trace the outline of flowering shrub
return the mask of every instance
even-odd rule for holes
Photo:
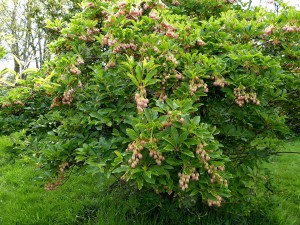
[[[285,112],[280,101],[285,101],[288,91],[284,91],[286,80],[294,81],[299,74],[298,19],[300,13],[293,9],[287,9],[277,16],[272,13],[257,9],[253,11],[233,10],[221,12],[219,17],[197,21],[191,8],[185,16],[184,6],[174,0],[171,8],[159,1],[152,0],[140,2],[98,1],[83,2],[83,11],[75,16],[66,28],[61,29],[61,37],[49,47],[56,56],[38,72],[45,75],[44,83],[34,86],[52,98],[48,111],[28,124],[27,143],[37,157],[37,162],[47,168],[57,170],[74,165],[89,165],[93,171],[111,174],[134,185],[140,190],[146,188],[161,194],[166,193],[180,200],[188,196],[194,196],[211,206],[221,206],[223,202],[252,203],[265,182],[263,172],[258,165],[271,151],[278,135],[284,136],[290,131],[285,124]],[[229,7],[227,1],[224,10]]]

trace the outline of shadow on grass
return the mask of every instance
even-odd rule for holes
[[[7,225],[19,224],[23,225],[30,224],[44,225],[42,224],[58,225],[62,224],[79,225],[83,224],[90,225],[159,225],[166,224],[171,225],[176,224],[223,225],[270,225],[283,224],[296,225],[300,224],[299,206],[300,194],[300,172],[299,161],[295,160],[295,156],[285,154],[285,156],[273,159],[267,166],[270,170],[273,177],[272,184],[272,192],[261,205],[257,205],[249,216],[228,213],[225,208],[210,208],[198,201],[193,202],[185,207],[178,208],[178,204],[168,195],[158,195],[152,192],[136,191],[135,187],[121,182],[116,182],[112,179],[107,179],[102,176],[88,174],[83,170],[79,170],[71,176],[67,182],[56,190],[48,192],[44,190],[45,174],[33,165],[24,163],[24,161],[16,159],[14,165],[5,161],[0,166],[0,224]],[[10,142],[0,138],[0,157],[8,157]],[[300,138],[295,141],[287,144],[283,148],[300,151]]]

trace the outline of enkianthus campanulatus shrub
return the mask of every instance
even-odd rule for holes
[[[263,190],[264,175],[258,164],[270,153],[276,143],[276,136],[284,136],[289,132],[279,100],[285,101],[284,81],[298,74],[299,47],[296,43],[299,33],[299,21],[292,19],[300,13],[293,9],[286,9],[290,14],[276,14],[257,9],[252,11],[234,10],[222,12],[219,17],[198,21],[193,15],[184,15],[183,10],[174,9],[181,6],[175,4],[170,8],[161,1],[148,0],[142,1],[92,1],[82,3],[83,11],[75,16],[66,27],[51,27],[61,32],[61,36],[49,47],[55,56],[40,72],[45,74],[45,87],[47,94],[53,99],[48,112],[29,124],[29,128],[36,136],[27,136],[38,162],[47,168],[57,169],[64,165],[90,165],[94,171],[114,175],[140,189],[150,189],[160,194],[167,193],[180,200],[189,195],[199,199],[211,206],[221,206],[225,203],[253,203],[256,195]],[[287,67],[283,54],[286,45],[296,49],[290,53],[292,62]]]

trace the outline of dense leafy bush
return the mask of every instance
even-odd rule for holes
[[[59,181],[46,187],[51,189],[59,185],[65,170],[73,165],[89,165],[94,172],[102,172],[126,180],[140,189],[151,189],[161,194],[167,193],[182,203],[198,198],[210,206],[220,206],[222,202],[235,203],[256,203],[254,197],[264,192],[265,176],[259,165],[276,145],[276,138],[288,134],[289,130],[285,123],[286,112],[294,112],[284,104],[289,95],[299,93],[294,81],[299,74],[299,19],[299,12],[292,8],[283,9],[279,16],[259,8],[252,11],[232,10],[216,13],[219,17],[199,21],[193,17],[198,12],[189,9],[186,16],[182,5],[169,7],[158,1],[131,2],[103,1],[83,2],[84,10],[72,19],[67,28],[51,27],[56,30],[61,30],[61,37],[49,47],[56,56],[38,72],[45,75],[45,79],[38,78],[33,90],[38,89],[41,96],[34,97],[35,110],[44,107],[43,111],[37,110],[27,123],[26,141],[20,144],[22,148],[30,149],[37,158],[37,163],[46,168],[59,172]],[[24,116],[24,111],[30,102],[24,96],[19,116]],[[1,117],[6,116],[7,103],[2,103]],[[46,102],[47,98],[52,98],[52,104]],[[228,3],[223,9],[228,9]]]

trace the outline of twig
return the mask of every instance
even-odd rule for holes
[[[273,154],[273,155],[285,153],[290,154],[300,154],[300,152],[276,152],[271,154]]]

